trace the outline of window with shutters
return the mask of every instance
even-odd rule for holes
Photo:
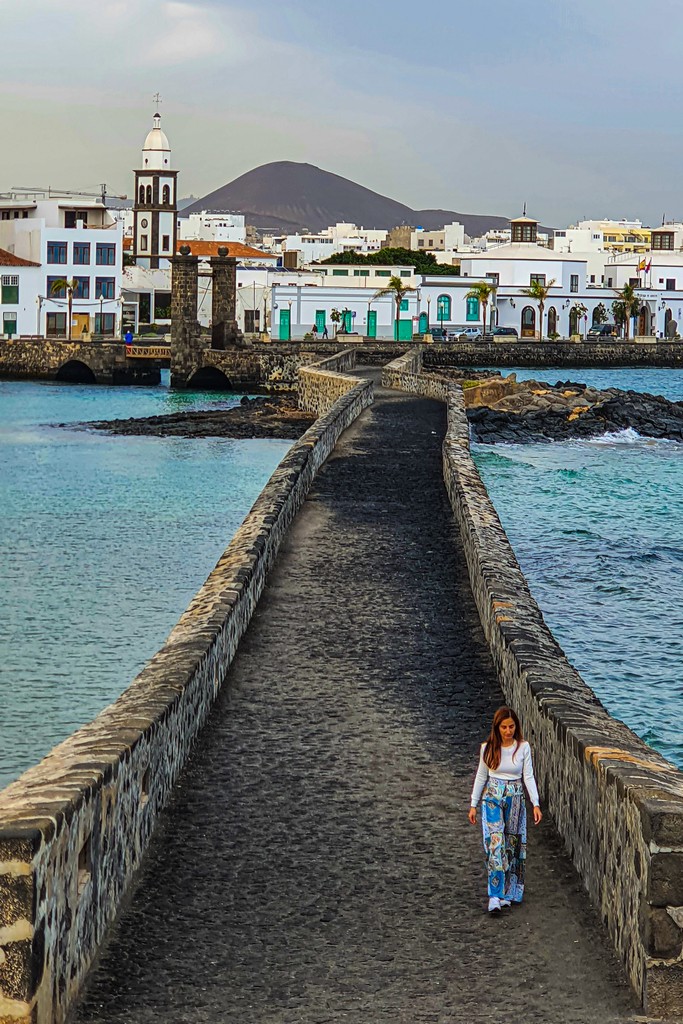
[[[19,279],[18,275],[3,275],[1,281],[0,301],[4,304],[17,304],[19,301]]]

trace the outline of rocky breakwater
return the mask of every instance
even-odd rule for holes
[[[194,437],[222,437],[246,439],[267,438],[293,439],[301,436],[315,421],[315,416],[299,408],[295,400],[287,396],[250,398],[245,395],[238,406],[231,408],[181,412],[158,416],[88,422],[80,425],[85,428],[106,431],[113,434],[132,435]],[[72,428],[74,424],[59,424]]]
[[[534,380],[518,382],[514,373],[506,377],[490,375],[485,379],[462,373],[447,375],[462,384],[468,418],[475,440],[485,443],[528,443],[593,437],[630,428],[643,436],[683,441],[683,404],[658,396],[613,388],[600,390],[568,380],[554,385]]]

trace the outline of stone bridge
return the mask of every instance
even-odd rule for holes
[[[683,1017],[683,776],[603,709],[548,632],[471,459],[461,390],[427,373],[417,349],[380,371],[353,371],[354,350],[301,369],[300,402],[320,417],[283,460],[217,565],[163,646],[119,700],[0,795],[0,1021],[27,1024],[149,1024],[191,1021],[200,1024],[459,1024],[499,1020],[560,1024],[623,1024],[627,1021]],[[530,834],[526,901],[498,920],[487,917],[481,837],[466,818],[478,746],[495,707],[505,699],[517,707],[533,747],[546,820]]]
[[[32,339],[13,338],[8,341],[0,340],[0,378],[55,381],[117,385],[124,384],[159,384],[161,367],[170,366],[170,350],[165,346],[139,347],[134,357],[125,344],[95,341],[81,342],[42,338]]]

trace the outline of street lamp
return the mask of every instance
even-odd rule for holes
[[[288,338],[287,340],[291,342],[292,333],[291,322],[291,316],[292,302],[290,299],[288,302],[289,313],[288,322]]]
[[[44,297],[38,294],[36,298],[37,308],[37,336],[40,338],[41,334],[40,326],[42,303],[43,305]]]
[[[427,299],[427,313],[428,317],[427,328],[427,333],[429,333],[430,325],[430,310],[431,298],[431,294],[428,294]]]

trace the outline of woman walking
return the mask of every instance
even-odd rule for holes
[[[488,912],[493,913],[523,900],[526,851],[526,809],[522,778],[532,803],[534,823],[538,825],[542,819],[537,787],[534,777],[530,745],[524,741],[518,717],[512,709],[504,705],[495,712],[489,737],[481,747],[479,764],[472,791],[469,821],[474,825],[477,820],[477,807],[482,796],[482,826],[488,873]]]

